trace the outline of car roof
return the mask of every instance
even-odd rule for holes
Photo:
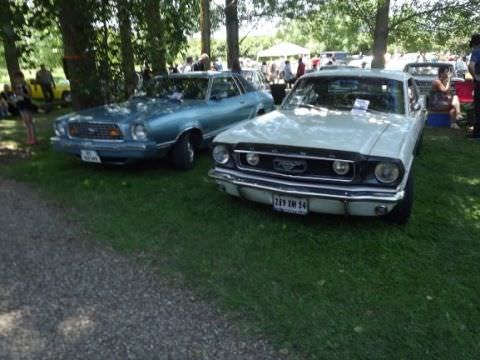
[[[327,69],[316,72],[307,73],[303,77],[307,78],[314,77],[342,76],[362,77],[383,78],[399,81],[405,81],[411,78],[411,75],[402,71],[385,70],[377,69],[365,69],[355,68],[341,67],[336,69]]]
[[[435,67],[446,66],[453,66],[453,64],[449,62],[412,62],[406,64],[405,67],[412,67],[431,66]]]
[[[162,75],[158,75],[153,78],[157,79],[164,78],[166,77],[171,78],[200,78],[221,77],[222,77],[234,74],[230,71],[192,71],[193,72],[179,73],[175,73]]]

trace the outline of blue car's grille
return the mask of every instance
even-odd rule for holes
[[[80,122],[78,123],[73,123],[69,124],[69,136],[73,138],[87,139],[106,140],[122,140],[123,136],[122,132],[116,124],[103,123],[88,123]]]

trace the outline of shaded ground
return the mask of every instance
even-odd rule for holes
[[[78,226],[66,220],[64,210],[56,208],[40,199],[33,190],[18,182],[0,179],[0,359],[241,359],[280,359],[263,340],[244,339],[209,305],[196,300],[188,290],[177,288],[145,271],[138,265],[112,251],[83,240],[85,235]]]

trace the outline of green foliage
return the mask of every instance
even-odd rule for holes
[[[93,238],[127,254],[138,254],[163,276],[185,279],[185,284],[231,311],[250,333],[269,339],[295,359],[479,359],[480,309],[477,302],[480,289],[480,193],[479,143],[464,139],[463,131],[455,132],[449,129],[427,128],[422,154],[414,163],[415,185],[415,202],[411,221],[405,226],[394,226],[375,219],[310,214],[307,218],[274,213],[270,207],[230,197],[218,191],[206,174],[212,163],[207,153],[201,155],[196,168],[186,174],[173,171],[167,162],[152,162],[128,168],[97,167],[81,163],[77,159],[50,151],[47,141],[52,132],[51,119],[41,116],[36,119],[44,145],[35,148],[32,159],[1,167],[2,174],[30,183],[60,206],[77,209],[76,218]],[[0,130],[6,136],[0,141],[17,142],[23,139],[24,129],[19,121],[5,120],[0,123]]]

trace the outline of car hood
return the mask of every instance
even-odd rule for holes
[[[353,114],[348,111],[320,110],[301,108],[297,109],[276,111],[247,122],[242,123],[220,134],[215,138],[215,142],[232,144],[243,143],[252,143],[291,146],[308,148],[325,149],[353,152],[368,155],[391,157],[397,158],[404,143],[404,139],[413,123],[411,119],[405,116],[392,114],[375,114],[371,113]]]
[[[200,100],[186,100],[181,102],[165,99],[143,98],[135,98],[119,104],[111,104],[97,107],[80,111],[75,113],[69,114],[61,118],[62,120],[104,123],[128,123],[138,121],[142,121],[146,122],[153,119],[179,111],[191,109],[192,107],[199,106],[206,103]]]

